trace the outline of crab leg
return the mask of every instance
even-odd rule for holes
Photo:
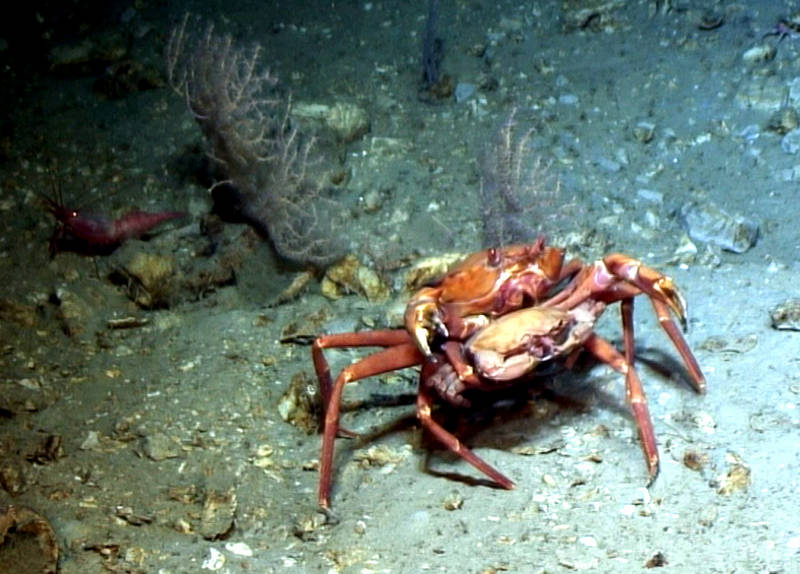
[[[434,398],[428,389],[422,383],[419,388],[417,400],[417,414],[423,428],[428,431],[444,446],[483,473],[502,488],[509,490],[514,488],[515,483],[501,473],[461,443],[459,439],[445,429],[432,418],[431,412]]]
[[[326,401],[322,451],[320,457],[318,500],[321,507],[326,510],[330,510],[330,497],[335,438],[339,432],[340,406],[344,386],[349,383],[375,375],[420,364],[424,358],[410,338],[407,332],[400,330],[381,331],[324,336],[316,340],[312,352],[323,393],[323,401]],[[343,369],[331,387],[330,382],[330,373],[327,363],[322,356],[322,348],[339,346],[384,346],[389,347],[364,358]],[[326,384],[329,389],[328,398],[324,398]]]
[[[706,389],[706,385],[705,378],[695,357],[682,335],[680,330],[670,316],[668,306],[659,300],[651,298],[651,302],[654,308],[661,326],[671,340],[681,357],[690,375],[690,381],[697,392],[704,395]]]
[[[645,394],[641,382],[635,369],[618,350],[605,340],[593,334],[584,342],[584,347],[598,359],[626,376],[626,397],[636,422],[650,477],[649,484],[655,479],[659,471],[659,456],[651,417],[649,411]],[[631,341],[631,349],[633,335],[632,330],[626,329],[626,355],[629,337]]]
[[[620,305],[621,309],[621,316],[623,331],[623,342],[625,354],[624,354],[626,362],[630,365],[635,365],[635,350],[634,327],[633,319],[634,305],[634,298],[622,300]]]

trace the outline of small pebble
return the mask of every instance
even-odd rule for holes
[[[457,510],[462,508],[464,501],[464,499],[460,492],[454,491],[446,496],[443,502],[443,507],[447,510]]]
[[[461,103],[467,100],[472,97],[475,93],[477,89],[476,85],[469,83],[459,82],[455,88],[454,95],[457,103]]]

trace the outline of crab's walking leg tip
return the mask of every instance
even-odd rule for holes
[[[516,483],[513,481],[509,479],[504,477],[503,480],[496,480],[497,484],[502,488],[506,490],[512,490],[516,488]]]
[[[646,484],[646,487],[649,488],[653,485],[657,478],[660,472],[660,466],[657,460],[654,465],[649,468],[649,478]]]

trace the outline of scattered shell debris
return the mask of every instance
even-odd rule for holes
[[[695,471],[701,471],[708,464],[708,455],[705,453],[689,449],[684,452],[683,459],[683,464],[688,468]]]
[[[771,326],[775,329],[780,330],[787,330],[800,331],[800,299],[792,298],[784,301],[773,307],[770,311]]]
[[[129,329],[141,327],[149,324],[149,319],[145,317],[126,316],[126,317],[109,319],[107,322],[107,327],[112,330],[119,329]]]
[[[758,345],[758,337],[755,333],[731,338],[720,336],[712,336],[702,342],[698,347],[699,349],[711,352],[737,354],[746,353],[755,349]]]
[[[667,566],[668,562],[665,555],[661,552],[657,552],[649,558],[645,564],[645,568],[653,568]]]
[[[245,557],[252,557],[254,553],[251,547],[247,544],[243,542],[229,542],[225,544],[225,549],[235,555]]]
[[[282,343],[311,344],[323,331],[324,324],[331,318],[329,311],[323,309],[311,313],[305,314],[292,321],[285,324],[281,331],[279,341]]]
[[[205,570],[216,571],[221,570],[224,566],[226,562],[226,557],[222,552],[213,547],[209,547],[208,551],[201,564],[201,568]]]
[[[339,139],[346,143],[356,141],[369,132],[370,128],[370,121],[366,110],[359,105],[349,102],[338,102],[331,105],[327,104],[297,102],[292,107],[291,114],[298,118],[320,122],[336,134]]]
[[[328,268],[321,282],[321,292],[327,297],[334,300],[348,294],[358,294],[364,296],[370,301],[381,301],[387,299],[391,293],[390,289],[372,268],[360,263],[355,255],[350,254],[339,262]]]
[[[406,445],[399,449],[394,448],[384,445],[375,445],[368,448],[357,451],[354,454],[353,459],[358,462],[364,467],[389,467],[393,468],[396,464],[401,462],[410,456],[411,450],[411,445]]]
[[[644,121],[640,121],[633,127],[633,134],[636,140],[642,143],[648,143],[653,140],[655,133],[655,123]]]
[[[751,471],[738,454],[732,453],[727,453],[726,460],[729,466],[728,472],[718,478],[719,485],[717,491],[721,495],[728,496],[740,491],[747,490],[751,483]]]
[[[322,411],[321,400],[318,383],[301,371],[293,376],[288,387],[278,400],[278,411],[281,419],[294,425],[310,434],[316,432],[319,427],[319,415]]]
[[[776,48],[773,45],[764,43],[756,45],[745,51],[742,55],[743,62],[748,65],[754,65],[768,62],[774,59],[777,52]]]
[[[454,490],[445,497],[443,501],[443,508],[446,510],[456,510],[461,509],[464,503],[464,498],[462,494],[458,491]]]
[[[32,305],[28,305],[0,297],[0,320],[7,321],[22,327],[32,327],[37,323],[36,308]]]

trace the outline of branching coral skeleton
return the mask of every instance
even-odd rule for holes
[[[278,91],[278,78],[268,70],[258,71],[263,49],[257,45],[246,51],[237,47],[232,36],[216,34],[213,25],[208,25],[202,35],[191,34],[191,16],[187,14],[172,32],[166,50],[167,75],[174,91],[183,97],[209,144],[208,154],[223,170],[225,178],[214,187],[225,183],[239,191],[243,200],[243,216],[258,230],[268,235],[278,254],[289,260],[323,266],[341,256],[341,250],[330,228],[330,220],[338,205],[324,197],[321,179],[312,175],[309,170],[320,162],[313,154],[315,138],[303,136],[291,119],[291,98]]]

